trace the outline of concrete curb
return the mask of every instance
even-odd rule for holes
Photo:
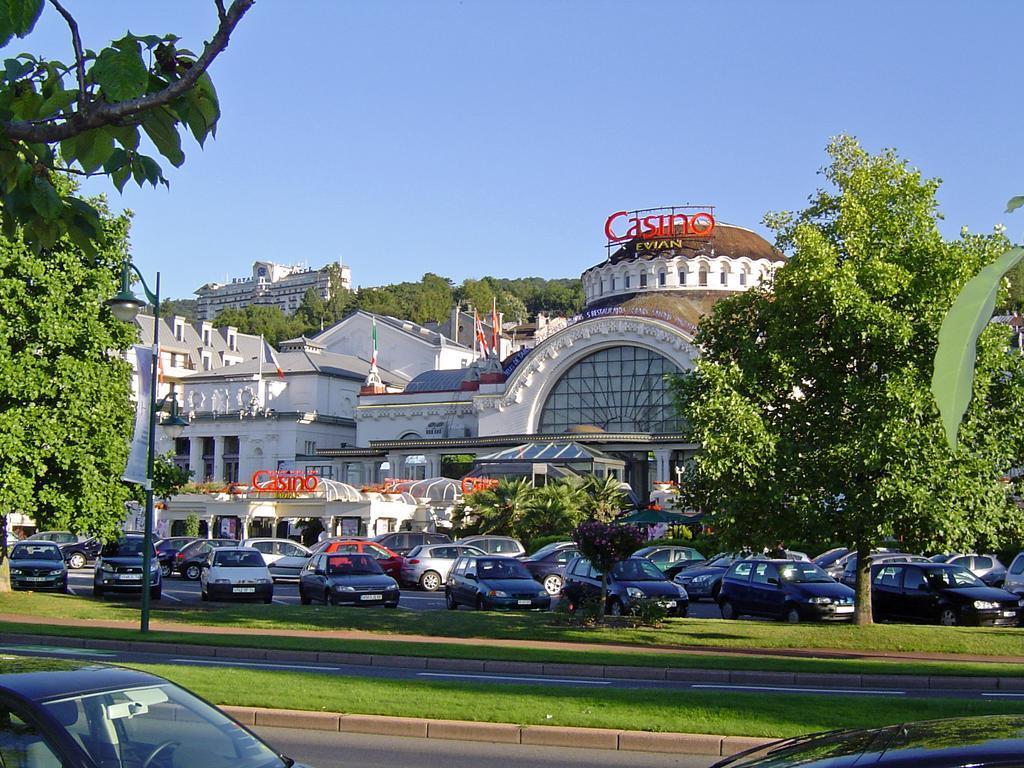
[[[287,710],[232,706],[222,706],[222,710],[246,726],[265,726],[394,736],[577,748],[719,756],[726,756],[776,741],[772,739],[701,734],[650,732],[596,728],[564,727],[459,721]]]
[[[304,651],[172,644],[159,642],[105,640],[30,634],[0,633],[0,642],[36,645],[43,641],[68,647],[115,651],[120,650],[169,655],[186,654],[219,658],[277,662],[319,663],[473,673],[566,676],[599,679],[624,679],[745,685],[800,687],[880,688],[904,688],[914,690],[1024,691],[1024,677],[1001,677],[824,673],[794,673],[686,668],[671,668],[455,659],[332,652]]]

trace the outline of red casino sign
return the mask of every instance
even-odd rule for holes
[[[293,470],[256,470],[251,479],[251,492],[258,493],[277,493],[281,492],[300,493],[313,493],[319,488],[320,480],[319,475]]]
[[[637,239],[648,240],[665,238],[694,237],[706,238],[711,236],[716,226],[712,208],[686,208],[672,207],[631,211],[618,211],[607,217],[605,224],[605,233],[609,244],[618,243]]]

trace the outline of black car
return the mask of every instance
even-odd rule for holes
[[[443,533],[399,531],[379,535],[371,539],[394,552],[404,556],[414,547],[427,544],[452,543],[451,537]]]
[[[240,724],[185,689],[149,673],[90,662],[13,657],[0,660],[0,764],[12,768],[104,768],[108,766],[190,766],[229,765],[233,768],[302,768],[276,752]]]
[[[795,623],[808,619],[823,620],[850,620],[854,613],[854,590],[837,582],[814,563],[788,560],[748,560],[737,561],[728,569],[722,580],[718,600],[723,619],[734,619],[741,615],[769,616]]]
[[[873,616],[877,619],[934,623],[950,626],[964,624],[987,626],[1019,626],[1024,612],[1024,599],[1013,593],[986,585],[969,570],[961,566],[932,563],[905,563],[883,562],[872,567],[872,602]]]
[[[986,768],[1019,766],[1024,749],[1024,717],[1017,715],[997,715],[904,723],[876,729],[834,731],[775,742],[734,755],[715,764],[712,768],[784,768],[791,766],[806,768],[852,768],[858,766],[913,768]]]
[[[400,597],[399,585],[393,578],[387,575],[372,556],[355,553],[318,553],[311,557],[299,575],[299,595],[301,604],[308,605],[314,600],[330,605],[383,605],[389,608],[397,608]]]
[[[36,540],[20,542],[14,545],[9,554],[10,579],[12,589],[18,589],[68,591],[68,571],[58,545],[52,542]]]
[[[546,610],[550,608],[551,598],[546,589],[537,581],[520,561],[513,558],[495,556],[463,555],[456,560],[448,576],[445,587],[446,606],[453,611],[460,605],[472,606],[478,610],[507,609]]]
[[[744,555],[732,553],[720,553],[706,561],[687,568],[679,572],[673,579],[674,583],[683,587],[691,600],[710,599],[716,601],[721,584],[721,580],[729,567],[738,559],[744,559]]]
[[[63,557],[69,568],[83,568],[90,562],[94,561],[99,554],[103,543],[94,537],[83,536],[67,531],[46,531],[33,534],[27,540],[38,540],[54,542],[60,547]]]
[[[197,540],[197,537],[171,537],[158,540],[155,544],[158,558],[160,563],[161,573],[163,577],[168,577],[173,573],[175,566],[175,559],[178,552],[185,546]]]
[[[216,548],[240,545],[238,540],[217,538],[219,539],[197,539],[186,545],[176,553],[174,561],[174,570],[189,580],[195,581],[200,578],[202,567],[205,562],[210,551]]]
[[[141,536],[127,535],[104,545],[96,562],[94,572],[93,593],[94,597],[103,597],[107,591],[122,592],[142,592],[144,583],[148,583],[151,599],[160,601],[162,593],[162,579],[153,544]],[[144,549],[147,545],[150,549],[150,573],[148,579],[144,579]]]
[[[685,589],[669,580],[658,567],[645,558],[633,557],[618,562],[610,569],[607,579],[607,613],[616,616],[633,612],[639,602],[647,600],[656,601],[666,608],[671,615],[685,617],[688,612],[689,599]],[[601,573],[585,558],[577,557],[567,566],[563,592],[571,612],[586,600],[599,596],[601,587]]]
[[[884,551],[869,555],[869,562],[873,569],[879,563],[907,563],[911,562],[924,563],[929,563],[929,559],[922,556],[892,551]],[[858,557],[857,552],[852,552],[846,557],[842,575],[836,579],[852,588],[856,588],[857,577]]]
[[[569,561],[578,555],[577,545],[572,541],[557,542],[546,545],[531,555],[518,557],[519,561],[525,566],[535,580],[541,583],[549,595],[554,596],[560,594],[563,585],[565,568]]]

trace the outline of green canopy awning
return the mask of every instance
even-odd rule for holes
[[[689,518],[680,513],[663,510],[647,508],[633,512],[616,518],[615,522],[625,524],[680,524],[688,522]]]

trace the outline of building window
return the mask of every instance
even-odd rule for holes
[[[705,268],[701,268],[699,272],[699,276],[698,285],[704,287],[708,286],[708,273]]]
[[[174,321],[174,336],[176,340],[181,341],[183,340],[184,324],[182,320],[175,318]]]
[[[610,290],[614,292],[616,289],[616,279],[613,275],[611,278]]]
[[[333,479],[333,465],[308,465],[304,467],[306,474],[314,474],[321,478],[328,479]]]
[[[599,295],[604,293],[604,282],[602,278],[599,282]]]
[[[720,284],[724,286],[728,283],[728,272],[720,272]]]
[[[202,437],[203,481],[209,481],[214,479],[215,438],[211,437]]]
[[[682,423],[674,407],[666,376],[681,372],[670,360],[646,348],[631,346],[620,346],[601,350],[577,362],[558,380],[544,404],[541,414],[538,431],[544,434],[561,434],[576,426],[596,426],[612,433],[648,432],[664,434],[681,431]]]
[[[658,279],[658,285],[663,288],[666,284],[666,273],[663,271],[659,272]]]
[[[232,330],[228,330],[227,337],[228,342],[228,346],[231,351],[237,350],[237,333]]]
[[[211,370],[212,364],[212,359],[208,351],[204,351],[201,353],[202,363],[202,367],[205,372]]]
[[[741,286],[747,286],[747,273],[742,271],[739,275],[739,282]]]
[[[629,289],[631,284],[631,276],[627,274],[624,278],[624,289]]]
[[[647,273],[641,273],[639,277],[639,287],[643,288],[647,288]]]
[[[685,269],[680,269],[678,273],[679,281],[679,285],[686,285],[686,273]]]
[[[189,466],[190,450],[190,438],[180,437],[175,439],[174,463],[177,468],[183,470],[188,470]]]
[[[224,438],[224,452],[223,456],[224,480],[229,483],[238,482],[239,462],[239,446],[240,442],[238,436],[228,436]]]
[[[316,442],[308,440],[304,444],[304,451],[305,455],[311,455],[315,454],[316,448]]]
[[[211,333],[210,329],[203,329],[202,335],[203,341],[203,346],[211,346]]]

